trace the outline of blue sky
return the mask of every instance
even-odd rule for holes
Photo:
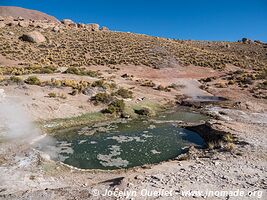
[[[77,22],[90,23],[97,23],[108,27],[114,30],[134,32],[157,36],[180,39],[207,40],[222,40],[235,41],[243,37],[247,37],[253,39],[258,39],[267,42],[267,0],[134,0],[130,1],[124,0],[34,0],[0,0],[0,5],[5,6],[12,5],[43,11],[60,19],[69,18]]]

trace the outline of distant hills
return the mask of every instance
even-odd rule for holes
[[[22,17],[23,18],[29,20],[48,20],[52,22],[58,22],[58,20],[54,17],[46,14],[39,11],[22,8],[13,6],[0,6],[0,16],[4,17],[8,17],[10,16],[14,18]]]

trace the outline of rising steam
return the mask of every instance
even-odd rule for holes
[[[22,105],[13,99],[9,97],[6,97],[6,96],[3,89],[0,89],[0,137],[4,139],[11,140],[21,141],[26,142],[24,141],[31,143],[31,141],[35,138],[36,138],[40,137],[41,133],[41,131],[33,124],[31,119],[27,114]]]

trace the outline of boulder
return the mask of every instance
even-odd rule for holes
[[[99,25],[97,24],[87,24],[87,29],[89,29],[91,31],[98,31],[99,29]]]
[[[29,27],[29,23],[25,21],[21,21],[17,24],[21,27]]]
[[[70,24],[75,24],[72,20],[68,19],[64,19],[60,22],[63,24],[67,26],[72,25]]]
[[[19,21],[24,21],[24,18],[20,16],[16,19]]]
[[[37,31],[33,31],[22,35],[20,38],[21,39],[24,41],[30,42],[33,43],[41,43],[46,41],[46,38],[39,32]]]
[[[4,19],[1,15],[0,17],[0,21],[4,21]]]
[[[102,26],[100,30],[103,31],[109,31],[109,29],[105,26],[103,26],[103,28]]]

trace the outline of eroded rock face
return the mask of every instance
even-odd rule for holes
[[[32,31],[32,32],[27,33],[21,36],[20,39],[23,39],[21,40],[29,42],[34,43],[41,43],[46,41],[46,39],[40,32],[36,31]]]

